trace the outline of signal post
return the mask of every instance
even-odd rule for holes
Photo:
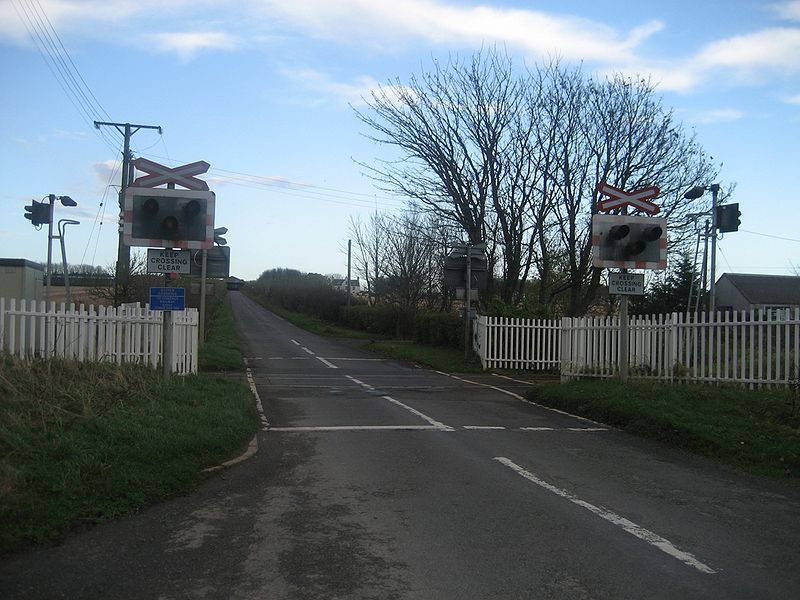
[[[214,243],[215,196],[206,183],[194,176],[207,171],[210,165],[203,161],[172,168],[143,159],[136,159],[132,165],[148,174],[137,179],[125,190],[123,219],[123,239],[125,245],[162,249],[148,252],[148,268],[152,257],[155,267],[154,272],[167,274],[190,273],[190,250],[210,250]],[[185,309],[184,289],[164,287],[150,289],[151,309],[163,311],[162,361],[165,380],[170,377],[172,366],[171,340],[172,311]],[[188,189],[175,189],[176,184]],[[167,188],[154,187],[166,184]]]
[[[609,197],[597,203],[597,211],[616,214],[594,214],[592,220],[592,244],[593,266],[600,268],[619,268],[619,273],[610,273],[610,294],[614,282],[616,294],[621,295],[620,306],[620,338],[618,364],[620,382],[627,383],[629,367],[628,295],[644,293],[643,274],[629,274],[628,269],[662,270],[667,268],[667,219],[654,216],[660,212],[660,207],[650,200],[660,193],[659,187],[652,186],[628,192],[602,182],[597,187],[597,191]],[[630,209],[650,216],[628,215]]]

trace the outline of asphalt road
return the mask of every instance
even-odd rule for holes
[[[251,374],[268,422],[258,435],[259,451],[247,460],[210,476],[195,492],[78,535],[60,545],[15,556],[0,563],[0,598],[50,598],[417,599],[800,599],[800,490],[796,486],[748,476],[696,457],[524,401],[525,384],[488,374],[455,377],[375,357],[350,345],[305,333],[233,292],[233,304],[246,344]]]

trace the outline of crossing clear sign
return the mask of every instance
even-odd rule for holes
[[[644,295],[644,273],[629,273],[611,272],[609,275],[609,295]]]
[[[147,273],[152,274],[167,274],[171,273],[190,274],[191,268],[191,250],[152,249],[148,249],[147,254]]]

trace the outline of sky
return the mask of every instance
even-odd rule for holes
[[[171,167],[202,160],[212,165],[204,178],[216,195],[215,226],[228,228],[232,275],[249,280],[274,267],[326,274],[346,274],[350,221],[373,212],[401,210],[405,201],[377,189],[359,164],[387,156],[354,114],[372,90],[398,78],[403,82],[448,55],[470,56],[482,47],[499,45],[519,64],[545,63],[553,56],[599,76],[617,73],[651,77],[664,104],[722,168],[718,182],[742,211],[740,230],[718,239],[717,273],[800,274],[800,214],[797,209],[800,130],[800,0],[541,1],[403,0],[0,0],[0,257],[46,262],[47,234],[23,218],[25,205],[51,194],[71,196],[79,205],[56,208],[56,218],[80,220],[64,234],[68,263],[112,266],[116,258],[122,136],[113,128],[94,129],[93,120],[160,126],[163,134],[144,128],[132,135],[133,154]],[[55,242],[54,260],[61,259]]]

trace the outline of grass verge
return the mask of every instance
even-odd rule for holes
[[[465,358],[463,350],[427,346],[404,341],[371,341],[363,347],[383,356],[415,362],[440,371],[451,373],[474,373],[482,370],[479,358],[474,353],[470,353],[469,357]]]
[[[226,461],[246,445],[257,429],[258,420],[249,387],[208,376],[173,377],[165,384],[160,371],[141,366],[100,363],[23,362],[6,355],[0,358],[0,555],[31,545],[51,541],[71,531],[118,516],[191,488],[202,476],[202,469]],[[227,295],[217,306],[199,360],[202,371],[242,371],[244,364]]]
[[[202,468],[225,461],[249,440],[256,428],[257,420],[250,391],[245,386],[199,376],[175,377],[166,385],[158,372],[145,367],[92,363],[42,362],[26,363],[4,356],[0,365],[0,523],[0,553],[5,553],[32,544],[54,539],[73,529],[117,516],[189,488],[199,479]]]
[[[527,394],[533,402],[590,418],[641,436],[657,440],[713,458],[756,474],[778,477],[800,478],[800,415],[795,414],[789,392],[777,389],[753,390],[725,386],[671,385],[648,383],[630,383],[624,386],[615,382],[575,382],[566,384],[539,384]]]
[[[226,293],[224,299],[216,304],[208,329],[205,341],[199,351],[199,367],[201,371],[235,371],[244,369],[244,361],[240,342],[235,330],[234,319],[229,298]]]

